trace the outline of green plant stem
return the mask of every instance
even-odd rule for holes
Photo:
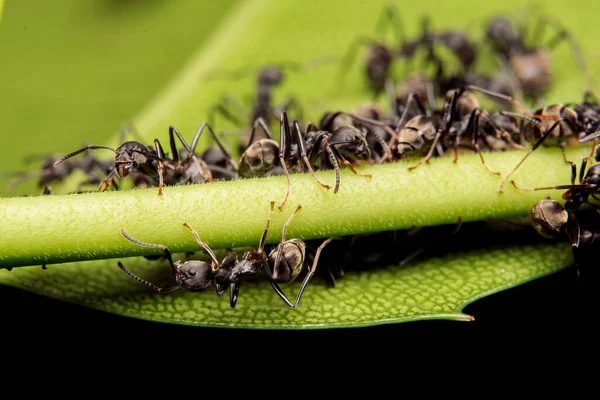
[[[212,248],[229,248],[243,246],[256,246],[265,227],[271,200],[279,204],[285,196],[286,177],[272,177],[166,188],[160,197],[156,188],[130,191],[10,198],[0,199],[1,238],[0,267],[12,267],[142,255],[161,254],[160,250],[145,248],[132,244],[120,235],[121,228],[140,241],[167,245],[173,252],[198,251],[199,247],[191,233],[182,226],[187,221]],[[288,238],[297,237],[308,239],[402,229],[418,226],[456,223],[459,217],[465,222],[490,218],[505,218],[524,215],[535,202],[548,196],[560,200],[560,191],[520,192],[508,184],[503,194],[498,193],[500,178],[487,172],[476,155],[463,155],[455,165],[450,157],[436,159],[410,173],[406,168],[413,162],[403,162],[359,168],[360,172],[372,174],[372,179],[356,176],[346,169],[342,170],[341,186],[337,195],[317,185],[309,174],[292,175],[291,195],[282,212],[275,208],[267,241],[272,243],[280,241],[282,226],[299,203],[303,207],[288,228]],[[570,181],[570,170],[564,163],[559,149],[541,149],[532,155],[514,177],[523,188],[563,184]],[[523,157],[523,152],[515,151],[485,155],[492,168],[505,174]],[[567,151],[569,160],[578,160],[590,154],[588,148],[578,148]],[[317,175],[322,182],[334,184],[334,171],[319,171]]]

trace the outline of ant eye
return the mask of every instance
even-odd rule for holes
[[[192,268],[191,267],[188,271],[188,274],[191,276],[195,276],[196,274],[196,269]]]

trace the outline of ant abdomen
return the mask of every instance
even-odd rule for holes
[[[241,158],[238,167],[238,176],[243,178],[262,177],[267,175],[272,172],[279,162],[279,153],[280,151],[279,144],[275,141],[271,139],[262,139],[253,143],[246,149]]]
[[[305,244],[302,240],[293,239],[282,243],[271,251],[268,258],[268,263],[273,267],[271,279],[275,282],[280,283],[288,283],[296,280],[303,268],[305,256]]]

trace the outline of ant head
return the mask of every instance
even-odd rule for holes
[[[277,85],[281,83],[283,79],[283,73],[280,67],[271,66],[273,67],[265,67],[259,71],[258,80],[258,86],[273,86]]]
[[[213,270],[211,265],[203,261],[189,261],[177,266],[175,277],[178,284],[181,288],[191,291],[202,291],[208,288],[214,279],[215,272]]]
[[[305,245],[303,241],[298,239],[292,239],[280,244],[270,252],[268,259],[268,262],[273,273],[272,280],[278,283],[287,283],[292,282],[297,278],[301,271],[304,264],[305,254]],[[279,260],[277,266],[275,265],[278,259]]]
[[[128,176],[133,171],[137,169],[140,165],[145,164],[148,160],[147,156],[150,151],[147,147],[140,143],[129,141],[131,142],[126,142],[116,149],[115,164],[116,175],[120,178]]]
[[[331,136],[331,142],[344,157],[351,160],[370,160],[371,156],[370,150],[364,133],[355,127],[348,125],[341,126],[334,130]]]
[[[494,18],[489,22],[486,35],[496,49],[498,51],[507,56],[514,44],[520,42],[519,37],[510,21],[504,17],[500,16]]]
[[[243,153],[238,166],[238,176],[246,178],[255,177],[263,177],[272,171],[277,165],[279,157],[279,144],[275,141],[271,139],[262,139],[251,144]]]
[[[582,103],[584,104],[579,104],[575,107],[574,111],[585,134],[589,134],[597,132],[600,128],[600,106],[595,104],[587,103]]]
[[[562,204],[556,201],[550,200],[541,200],[530,209],[530,217],[534,228],[539,234],[547,238],[552,238],[564,232],[569,219],[569,215]]]

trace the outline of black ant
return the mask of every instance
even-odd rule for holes
[[[287,70],[295,72],[305,71],[321,64],[331,62],[331,57],[324,57],[304,63],[287,62],[271,65],[267,65],[258,69],[256,81],[256,93],[253,103],[252,110],[249,114],[249,120],[252,124],[260,118],[269,126],[274,116],[278,117],[282,110],[288,110],[293,107],[301,111],[299,104],[292,97],[285,101],[281,106],[277,107],[273,105],[272,95],[274,89],[282,84],[284,80],[284,71]],[[217,112],[237,126],[243,126],[247,124],[240,120],[235,114],[230,111],[230,107],[235,107],[241,114],[247,114],[241,104],[231,96],[226,96],[222,102],[212,107],[209,113],[209,122],[213,123],[213,113]],[[248,68],[241,68],[240,70],[226,74],[234,79],[243,76],[248,72]]]
[[[32,178],[39,177],[38,186],[44,187],[54,182],[60,182],[76,170],[80,170],[86,174],[87,180],[79,184],[78,188],[86,184],[98,184],[102,181],[97,175],[97,171],[105,173],[112,167],[110,162],[97,160],[88,152],[84,157],[77,160],[70,160],[61,164],[58,168],[53,167],[58,158],[53,156],[48,156],[44,159],[41,170],[22,173],[8,185],[8,191],[13,190],[15,186],[23,182]],[[9,173],[12,175],[16,173]]]
[[[166,157],[163,149],[158,139],[154,139],[154,149],[136,141],[127,141],[116,149],[105,146],[90,145],[66,155],[54,162],[55,169],[68,159],[85,151],[96,149],[108,149],[115,153],[114,162],[105,179],[101,181],[98,191],[103,191],[112,185],[115,177],[123,178],[131,174],[134,175],[136,187],[141,185],[156,186],[156,177],[158,177],[158,194],[162,196],[166,169],[175,173],[181,173],[185,178],[177,177],[177,183],[181,183],[182,178],[187,183],[198,179],[196,174],[199,173],[205,181],[213,181],[210,172],[205,170],[195,154],[183,139],[177,130],[171,127],[169,132],[170,136],[170,144],[174,159],[170,160]],[[188,154],[182,165],[184,167],[179,166],[179,153],[175,146],[174,133],[178,137]],[[193,161],[196,171],[190,171],[189,159]],[[196,145],[198,139],[196,136],[192,146]],[[173,178],[173,174],[169,174],[167,178]],[[173,182],[166,183],[173,184]]]
[[[340,178],[339,163],[341,162],[350,168],[352,172],[358,175],[370,178],[369,174],[362,174],[356,171],[349,160],[370,160],[370,151],[363,132],[352,126],[342,126],[331,132],[320,130],[313,124],[309,124],[306,134],[303,135],[298,121],[294,120],[291,126],[286,111],[280,113],[280,143],[275,142],[265,122],[259,118],[254,124],[250,144],[241,157],[239,165],[238,176],[243,177],[258,177],[278,173],[276,168],[280,167],[282,172],[287,178],[287,189],[285,198],[278,208],[281,210],[289,197],[291,187],[290,170],[297,172],[309,171],[316,182],[325,189],[331,189],[331,186],[323,183],[316,177],[313,166],[317,169],[334,169],[336,176],[334,194],[339,190]],[[267,137],[254,142],[257,126],[261,126]],[[381,125],[376,121],[348,114],[362,121],[370,122]]]
[[[139,277],[131,272],[119,261],[118,267],[130,277],[159,293],[166,293],[180,289],[192,291],[205,291],[214,281],[216,288],[217,294],[222,296],[229,287],[230,291],[230,305],[233,309],[237,302],[240,284],[243,278],[255,276],[260,268],[264,268],[270,279],[272,285],[276,292],[289,307],[294,308],[299,304],[303,291],[315,272],[321,251],[333,238],[324,241],[317,251],[312,266],[303,281],[295,303],[291,303],[277,284],[292,282],[297,278],[304,264],[305,254],[305,247],[303,241],[296,239],[286,240],[286,231],[294,216],[301,210],[301,206],[297,207],[284,225],[281,243],[272,250],[268,256],[264,252],[266,238],[274,209],[274,202],[271,202],[269,215],[266,226],[261,237],[257,251],[246,251],[240,261],[237,257],[237,253],[233,252],[228,255],[220,262],[209,246],[201,240],[197,232],[186,223],[182,224],[194,235],[197,242],[210,257],[211,263],[197,260],[183,262],[179,260],[173,262],[171,253],[167,246],[141,242],[131,237],[121,228],[121,233],[126,239],[135,244],[147,248],[154,248],[162,250],[170,265],[171,273],[175,279],[177,284],[169,288],[161,288]]]
[[[149,186],[154,186],[155,177],[158,176],[159,182],[159,190],[158,194],[161,195],[164,184],[164,160],[157,155],[162,152],[159,140],[155,139],[155,149],[135,141],[129,141],[124,143],[116,149],[110,147],[104,146],[89,145],[66,155],[57,160],[53,164],[55,168],[60,166],[63,162],[72,157],[86,151],[94,149],[107,149],[113,151],[115,154],[114,164],[108,173],[105,179],[101,181],[98,191],[103,191],[112,185],[115,177],[122,178],[127,176],[131,173],[136,173],[142,179],[153,183]]]
[[[523,131],[525,137],[530,136],[537,140],[513,170],[508,174],[500,185],[499,192],[503,193],[503,187],[513,173],[522,165],[529,155],[543,144],[557,145],[564,149],[570,139],[576,139],[580,144],[597,139],[600,134],[600,107],[597,102],[593,100],[593,94],[589,92],[585,93],[583,102],[575,105],[574,107],[561,104],[556,104],[537,109],[532,112],[512,97],[472,86],[466,88],[479,91],[489,96],[499,98],[511,103],[524,111],[524,115],[501,110],[500,114],[526,122]],[[566,164],[574,165],[565,159]],[[591,155],[594,152],[594,145]]]
[[[556,190],[568,190],[561,196],[565,201],[564,208],[569,212],[573,212],[580,208],[580,207],[585,204],[600,210],[600,206],[589,201],[590,196],[595,200],[600,200],[600,164],[595,164],[586,170],[588,158],[583,158],[579,173],[579,183],[575,185],[576,171],[576,166],[572,164],[571,184],[567,185],[560,185],[547,187],[531,188],[521,188],[513,181],[510,183],[517,189],[523,191]],[[595,161],[600,161],[600,151],[596,151]]]
[[[458,160],[457,147],[469,147],[477,152],[486,170],[495,176],[500,173],[492,171],[485,161],[480,146],[481,135],[480,122],[482,118],[495,134],[498,140],[505,139],[509,144],[518,146],[507,133],[502,131],[494,122],[487,112],[480,107],[477,99],[470,91],[480,90],[480,88],[469,86],[450,91],[447,96],[443,111],[436,109],[428,112],[415,94],[411,95],[397,125],[397,138],[392,143],[392,147],[400,158],[428,149],[426,155],[416,164],[408,168],[412,171],[428,161],[436,151],[441,157],[446,149],[453,149],[455,153],[454,163]],[[484,129],[483,134],[488,135],[488,131]],[[410,117],[415,111],[416,107],[416,116]],[[465,142],[465,138],[470,138],[470,142]]]
[[[388,4],[383,10],[377,26],[379,31],[386,23],[391,25],[395,34],[401,41],[397,49],[392,48],[382,42],[366,37],[358,37],[352,44],[342,62],[342,77],[346,73],[353,61],[357,46],[368,46],[365,64],[369,84],[377,95],[384,90],[392,63],[396,59],[412,60],[419,48],[426,47],[432,48],[435,44],[442,44],[452,52],[458,59],[464,71],[468,71],[476,60],[476,47],[465,33],[456,31],[434,32],[429,31],[429,20],[425,17],[422,21],[422,33],[417,39],[410,41],[405,39],[404,30],[399,16],[398,8]]]
[[[506,17],[495,17],[488,23],[485,42],[490,44],[494,52],[504,58],[513,71],[519,83],[524,95],[536,99],[545,93],[550,83],[552,74],[551,69],[550,56],[548,50],[552,51],[557,45],[566,40],[570,47],[577,66],[588,80],[588,84],[593,83],[587,71],[583,57],[577,44],[568,31],[555,20],[547,16],[539,18],[534,31],[534,40],[537,46],[528,46],[525,42],[525,33],[515,31],[511,22]],[[555,36],[545,45],[539,45],[545,24],[550,25],[556,30]]]
[[[396,134],[384,116],[382,109],[377,103],[371,102],[367,102],[357,107],[353,113],[346,112],[342,111],[325,113],[321,119],[318,126],[319,130],[333,132],[345,126],[351,126],[365,133],[365,137],[371,154],[376,163],[382,163],[384,160],[392,158],[391,150],[388,143]]]
[[[201,183],[214,181],[213,177],[213,173],[217,173],[219,177],[223,177],[226,179],[231,179],[235,178],[235,171],[239,168],[220,142],[209,124],[203,122],[198,128],[189,146],[176,128],[172,126],[169,129],[170,146],[173,153],[173,159],[168,161],[161,149],[159,156],[162,160],[167,160],[166,164],[166,169],[167,173],[165,179],[168,185]],[[199,160],[195,155],[195,150],[201,135],[206,128],[220,149],[210,147],[203,153]],[[174,138],[175,136],[179,139],[185,150],[178,154]]]

